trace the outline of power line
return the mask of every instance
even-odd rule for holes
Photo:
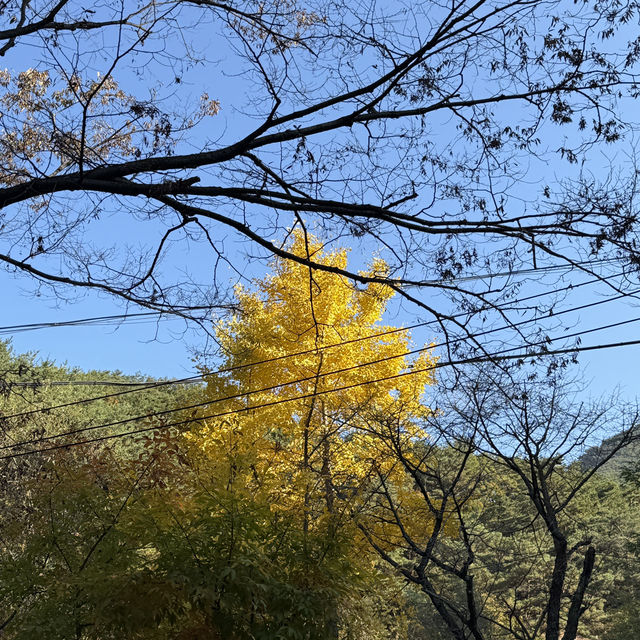
[[[169,385],[181,384],[203,379],[209,376],[220,375],[264,364],[268,364],[290,358],[363,341],[386,336],[396,333],[405,331],[432,323],[432,321],[425,322],[381,332],[315,348],[311,348],[301,351],[243,364],[226,367],[210,373],[196,375],[180,379],[163,381],[156,383],[135,383],[146,387],[142,389],[134,389],[75,401],[0,417],[4,419],[23,417],[39,413],[46,413],[53,410],[120,396],[137,391]],[[28,386],[34,383],[23,383]]]
[[[540,274],[540,272],[548,272],[569,271],[580,267],[616,263],[625,260],[620,257],[613,257],[575,262],[571,262],[564,264],[552,265],[500,272],[455,277],[447,279],[433,280],[427,280],[412,286],[423,286],[427,285],[434,286],[460,282],[465,282],[510,277],[520,275],[529,275]]]
[[[130,324],[145,322],[152,319],[161,319],[154,316],[161,316],[166,314],[162,312],[142,312],[131,314],[121,314],[86,318],[63,321],[54,321],[37,323],[19,324],[0,327],[0,335],[10,335],[37,330],[68,327],[95,326],[106,326],[125,323]]]
[[[89,431],[111,427],[197,408],[269,391],[313,380],[319,377],[326,377],[343,373],[389,360],[425,352],[432,350],[434,346],[429,346],[407,351],[364,363],[359,363],[349,367],[273,385],[259,389],[246,391],[229,396],[225,396],[195,404],[128,418],[99,425],[93,425],[33,440],[29,440],[2,446],[0,450],[12,449],[21,446],[38,443]],[[640,321],[638,317],[568,334],[557,338],[545,338],[530,344],[529,347],[544,345],[557,340],[583,336],[595,332],[622,326]],[[518,345],[489,356],[478,356],[456,362],[444,362],[419,370],[413,370],[413,373],[424,372],[445,366],[451,366],[455,364],[500,360],[505,358],[501,355],[522,348]],[[411,371],[387,377],[332,390],[339,391],[366,384],[370,384],[396,378],[411,373]],[[548,355],[553,352],[547,350],[532,354],[520,354],[506,359],[521,358],[527,359],[541,355]],[[591,350],[596,347],[586,348],[575,347],[570,349],[560,350],[552,353],[572,353],[585,350]],[[291,401],[308,398],[309,394],[289,399],[282,399],[282,401]],[[583,304],[581,308],[594,306],[604,301]],[[265,405],[257,405],[252,408],[271,406],[272,402]],[[120,435],[135,434],[141,431],[132,431]],[[229,412],[244,411],[245,407]],[[210,417],[220,417],[230,412],[225,413]],[[176,426],[182,423],[173,423],[167,426]],[[329,391],[322,391],[316,395],[321,395]],[[99,439],[81,442],[94,442]],[[47,451],[52,449],[41,449],[41,451]],[[275,401],[276,405],[281,401]],[[114,435],[108,437],[118,437]]]
[[[203,376],[199,374],[179,379],[149,383],[136,383],[137,388],[122,391],[69,402],[1,417],[5,419],[30,416],[37,413],[46,412],[106,399],[117,397],[131,393],[148,390],[168,385],[183,384],[203,379],[210,375],[219,375],[258,365],[270,363],[284,359],[316,352],[316,347],[302,351],[253,362],[220,369]],[[329,349],[400,332],[437,324],[439,323],[439,319],[432,319],[392,330],[320,347],[321,350]],[[560,293],[599,282],[601,278],[595,278],[575,285],[571,284],[556,290],[554,293]],[[549,294],[545,292],[535,294],[511,301],[511,305],[520,304]],[[12,386],[33,386],[34,382],[13,382]],[[453,315],[450,319],[455,319],[467,315],[464,311]],[[605,299],[608,301],[634,294],[622,294],[612,299]],[[497,330],[507,329],[515,325],[505,325]],[[566,311],[560,311],[554,315],[560,315]],[[64,381],[72,385],[75,381]],[[623,274],[618,272],[615,277]]]
[[[236,393],[229,396],[224,396],[189,405],[122,419],[114,422],[84,427],[40,438],[36,440],[30,440],[13,443],[9,445],[0,446],[0,451],[38,442],[46,441],[83,432],[122,425],[127,423],[156,417],[211,405],[252,395],[272,391],[289,386],[344,373],[387,361],[427,351],[431,347],[424,347],[388,356],[364,363],[360,363],[339,369],[279,383],[265,387]]]
[[[621,341],[613,343],[561,349],[552,351],[547,349],[533,353],[522,353],[506,355],[510,351],[521,348],[513,347],[491,357],[476,357],[440,363],[420,369],[407,371],[385,377],[352,384],[337,388],[318,391],[291,398],[286,398],[251,406],[174,422],[105,436],[42,448],[1,456],[0,460],[5,460],[87,444],[91,444],[121,437],[129,437],[152,431],[157,431],[201,421],[231,415],[328,394],[386,381],[429,371],[446,366],[458,366],[464,364],[501,361],[558,355],[628,346],[640,345],[640,339],[628,341]],[[597,331],[603,328],[597,328],[589,331]],[[632,321],[640,321],[639,317]],[[40,442],[36,440],[32,443]]]
[[[63,321],[56,321],[9,325],[0,327],[0,335],[5,335],[45,329],[69,327],[92,326],[105,326],[132,322],[133,323],[145,322],[149,320],[172,319],[176,316],[174,312],[180,313],[181,312],[203,310],[211,310],[212,306],[186,306],[182,307],[175,307],[172,311],[162,310],[88,317]]]
[[[107,326],[116,324],[146,322],[150,320],[172,319],[176,312],[198,311],[211,310],[212,306],[181,306],[168,310],[162,310],[88,317],[70,320],[9,325],[0,327],[0,335],[5,335],[45,329],[87,326]],[[621,262],[624,258],[604,258],[565,264],[552,265],[493,273],[489,273],[432,280],[424,280],[424,285],[434,285],[493,279],[523,275],[529,275],[552,272],[567,271],[580,267]]]
[[[100,386],[146,387],[154,387],[159,385],[154,381],[149,382],[139,381],[106,380],[104,381],[80,380],[49,380],[41,382],[34,382],[18,381],[9,383],[9,386],[31,387],[44,386],[54,387],[69,386]],[[170,379],[161,383],[172,384],[177,384],[182,382],[186,379]],[[203,377],[199,375],[194,377],[195,379]]]

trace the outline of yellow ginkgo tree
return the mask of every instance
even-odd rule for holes
[[[383,477],[394,487],[401,505],[405,474],[393,451],[399,440],[425,439],[421,424],[429,411],[424,404],[424,389],[434,382],[434,357],[429,347],[415,348],[407,330],[385,325],[382,317],[394,292],[391,288],[374,283],[358,289],[338,272],[347,267],[347,250],[339,249],[327,251],[319,240],[302,230],[293,232],[289,250],[302,259],[299,263],[275,259],[270,275],[255,281],[253,288],[236,287],[237,312],[215,328],[223,351],[225,373],[208,376],[207,394],[212,404],[201,410],[199,426],[190,436],[200,458],[238,494],[268,502],[272,511],[293,518],[306,536],[313,528],[330,532],[347,525],[354,513],[366,513]],[[385,263],[375,258],[363,276],[385,273]],[[311,272],[303,260],[310,258],[328,268]],[[386,433],[370,425],[392,424],[394,433]],[[371,420],[373,415],[398,416],[396,421]],[[403,499],[415,509],[421,502],[411,500],[412,488]],[[390,542],[394,532],[385,534]]]

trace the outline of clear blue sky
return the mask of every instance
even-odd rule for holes
[[[183,320],[146,320],[114,326],[60,327],[15,334],[11,339],[16,352],[37,351],[41,357],[86,369],[117,369],[127,373],[139,373],[159,377],[183,377],[194,372],[192,352],[205,346],[201,332],[186,331]],[[123,313],[123,308],[114,301],[90,294],[73,303],[35,297],[20,289],[19,281],[2,272],[0,278],[4,302],[0,316],[0,326],[38,322],[58,322],[88,317]],[[582,378],[591,384],[590,391],[594,395],[611,392],[620,387],[622,399],[630,400],[640,393],[640,383],[637,373],[640,360],[640,345],[581,354]],[[611,302],[591,310],[573,313],[562,318],[562,326],[551,334],[558,335],[640,317],[640,309],[629,301]],[[640,335],[640,322],[584,336],[583,345],[638,339]],[[594,290],[575,296],[574,305],[583,304],[601,299]],[[389,318],[390,323],[409,324],[417,320],[406,313],[392,313]],[[416,341],[438,340],[438,335],[427,329],[415,333]]]
[[[202,334],[186,329],[182,320],[163,320],[104,327],[100,326],[49,329],[15,334],[13,344],[17,352],[36,351],[43,357],[87,369],[117,369],[127,373],[140,373],[161,377],[182,377],[193,372],[193,351],[204,347]],[[0,271],[0,282],[4,303],[0,312],[0,326],[38,322],[59,322],[86,317],[123,313],[124,308],[117,301],[89,293],[74,302],[57,301],[44,297],[34,297],[30,283]],[[611,391],[618,385],[623,389],[623,397],[630,398],[640,392],[636,371],[636,363],[640,357],[640,347],[627,347],[581,355],[585,380],[593,380],[592,390],[594,394]],[[243,77],[232,73],[215,77],[215,87],[208,86],[213,80],[199,78],[200,68],[196,67],[182,79],[183,86],[192,82],[194,97],[203,89],[222,102],[222,112],[211,121],[209,134],[213,140],[220,136],[229,139],[238,134],[238,122],[247,126],[247,117],[238,118],[233,106],[243,102],[240,98],[251,89]],[[584,329],[639,316],[640,310],[627,301],[563,318],[562,323],[570,330]],[[584,337],[583,345],[634,339],[640,335],[640,323]],[[188,257],[197,272],[205,275],[211,268],[205,257],[196,254]],[[595,299],[599,291],[589,291],[573,297],[573,304],[582,304]],[[409,324],[416,320],[416,316],[390,317],[390,322]],[[234,70],[233,59],[220,57],[219,68]],[[126,224],[116,231],[124,237],[136,236]],[[417,341],[438,339],[438,335],[424,333],[416,334]],[[240,258],[250,274],[257,272],[245,258]],[[7,58],[4,63],[12,67],[12,62],[24,67],[24,62]],[[231,51],[216,51],[214,55],[233,56]],[[566,169],[558,166],[551,172],[560,173]],[[208,43],[206,37],[201,44],[204,49]],[[130,312],[142,311],[131,307]],[[241,250],[231,246],[232,252]],[[230,283],[234,275],[228,273]]]
[[[37,351],[42,359],[50,359],[85,369],[97,369],[120,370],[125,373],[132,374],[137,372],[158,377],[184,377],[194,372],[188,345],[194,346],[200,341],[190,332],[184,333],[185,326],[182,320],[163,320],[159,322],[146,320],[140,322],[109,326],[64,327],[43,329],[14,334],[11,338],[14,349],[18,352]],[[62,301],[57,303],[47,298],[35,297],[20,289],[19,281],[2,272],[0,278],[4,304],[0,313],[0,326],[5,326],[38,322],[58,322],[87,317],[117,314],[123,313],[123,307],[110,300],[91,295],[72,303]],[[132,312],[145,310],[135,308]]]

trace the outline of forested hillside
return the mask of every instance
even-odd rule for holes
[[[84,371],[65,365],[60,365],[38,358],[36,354],[14,354],[9,342],[0,342],[0,419],[2,423],[2,450],[5,455],[15,455],[37,447],[58,446],[66,441],[58,436],[54,444],[52,437],[71,431],[69,441],[87,438],[100,438],[107,431],[99,426],[135,419],[121,424],[122,431],[139,428],[148,416],[186,404],[201,381],[197,378],[178,385],[168,380],[156,380],[140,375],[124,375],[120,372],[98,371]],[[127,446],[127,439],[117,440],[117,447]],[[114,433],[115,426],[108,431]],[[28,443],[23,446],[19,444],[24,441]]]
[[[222,359],[216,370],[201,364],[202,378],[178,384],[102,371],[85,372],[13,353],[6,343],[2,345],[2,439],[0,463],[0,631],[8,640],[202,640],[287,638],[293,640],[457,640],[521,640],[546,639],[634,640],[640,590],[636,566],[640,559],[640,485],[636,475],[615,476],[572,460],[586,439],[616,425],[621,435],[609,451],[635,438],[635,418],[614,405],[592,408],[576,404],[560,370],[518,378],[513,372],[486,365],[457,369],[457,385],[437,386],[438,363],[431,345],[416,345],[407,329],[382,322],[394,290],[374,283],[357,290],[330,269],[313,279],[311,306],[304,266],[276,260],[269,275],[237,290],[233,313],[214,325]],[[347,263],[346,250],[326,251],[316,239],[294,232],[288,249],[297,253],[313,250],[316,260],[337,271]],[[437,409],[427,403],[436,389]],[[369,269],[384,270],[378,260]]]
[[[631,472],[640,470],[640,442],[632,442],[621,450],[615,453],[602,467],[601,472],[612,476],[619,477],[626,472]],[[580,458],[581,464],[586,468],[593,468],[602,458],[606,456],[619,444],[621,436],[615,435],[604,439],[600,445],[588,449]]]

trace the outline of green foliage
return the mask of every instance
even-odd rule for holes
[[[113,519],[129,488],[124,461],[140,451],[140,441],[112,440],[105,448],[94,445],[0,460],[0,507],[4,511],[0,526],[0,627],[8,620],[6,634],[18,638],[49,637],[75,637],[77,623],[82,629],[82,611],[91,605],[81,594],[87,584],[104,585],[104,590],[94,601],[103,609],[110,600],[108,575],[126,575],[132,564],[127,543],[118,538]],[[113,433],[113,429],[92,431],[62,440],[38,441],[44,437],[185,404],[193,391],[192,387],[170,385],[46,412],[40,411],[44,407],[74,402],[127,388],[96,386],[55,386],[46,383],[53,381],[74,381],[155,382],[140,376],[124,376],[118,372],[93,371],[86,373],[46,361],[37,361],[35,354],[14,355],[8,342],[0,344],[0,375],[3,384],[0,402],[0,423],[2,427],[0,457],[71,441]],[[109,566],[105,567],[96,559],[109,557]],[[30,444],[13,448],[14,443],[33,440]],[[89,555],[92,546],[100,537],[100,545]],[[91,561],[79,570],[88,554]],[[79,594],[70,599],[69,593]],[[26,412],[25,416],[11,417]]]
[[[460,514],[460,535],[453,537],[440,537],[437,542],[429,576],[438,593],[460,609],[465,610],[467,595],[462,585],[443,566],[461,568],[469,556],[463,537],[463,528],[473,550],[470,570],[473,574],[476,596],[483,602],[481,628],[485,638],[511,640],[526,629],[532,639],[544,637],[544,627],[538,624],[547,605],[549,580],[553,567],[552,545],[545,527],[516,478],[504,465],[486,456],[475,456],[467,462],[463,476],[456,490],[458,499],[466,498]],[[577,551],[570,556],[567,584],[575,584],[582,568],[582,554],[578,552],[588,544],[593,544],[596,551],[596,565],[585,600],[579,635],[590,639],[625,640],[637,637],[636,615],[640,592],[636,568],[640,555],[640,487],[621,482],[606,474],[596,474],[559,515],[559,524],[567,534],[570,547]],[[432,498],[436,498],[460,464],[461,453],[450,449],[433,449],[430,453],[433,465],[444,470],[439,477],[443,484],[440,490],[435,483],[430,486]],[[444,640],[451,637],[432,604],[424,600],[417,618],[432,633],[416,631],[416,637],[432,640]],[[556,492],[564,492],[583,472],[580,464],[557,467],[551,487]],[[570,592],[563,597],[564,616],[570,605]]]
[[[28,536],[20,536],[18,525],[6,533],[19,548],[5,547],[0,571],[4,618],[19,610],[7,630],[7,637],[17,640],[39,637],[54,639],[191,638],[322,640],[326,638],[392,638],[401,621],[391,618],[392,601],[382,602],[386,579],[372,567],[353,562],[352,538],[327,536],[326,530],[304,536],[294,521],[265,505],[247,501],[191,465],[180,455],[175,434],[147,440],[142,458],[126,460],[107,451],[84,461],[68,452],[58,455],[47,470],[42,470],[29,490],[34,492]],[[369,633],[376,615],[387,610],[384,632]]]
[[[8,640],[213,640],[402,640],[448,640],[452,637],[426,594],[377,562],[346,509],[330,513],[319,498],[312,526],[304,527],[300,511],[277,502],[292,489],[281,476],[271,476],[267,492],[257,480],[250,488],[243,473],[251,471],[252,450],[238,451],[241,439],[229,440],[234,450],[219,447],[215,458],[196,446],[193,435],[168,429],[122,442],[114,441],[3,461],[0,468],[0,630]],[[448,534],[438,537],[428,575],[438,595],[464,609],[467,592],[447,567],[463,568],[471,547],[475,594],[482,603],[481,631],[488,640],[508,640],[524,629],[538,639],[545,631],[538,623],[546,607],[553,556],[548,533],[516,475],[494,455],[470,455],[460,477],[462,451],[414,441],[412,452],[423,461],[424,485],[436,506],[453,483],[459,510],[451,509],[446,524]],[[585,545],[595,546],[596,564],[585,602],[579,634],[591,640],[636,640],[640,579],[636,570],[640,556],[640,484],[637,466],[622,474],[596,473],[557,516],[572,549],[566,584],[577,583]],[[46,413],[2,420],[4,444],[191,403],[203,394],[202,388],[169,386]],[[77,371],[25,356],[15,356],[5,343],[0,358],[5,384],[0,406],[4,416],[95,395],[96,387],[50,387],[43,380],[126,380],[119,373]],[[555,496],[564,495],[585,472],[584,460],[555,466],[548,485]],[[375,498],[366,508],[380,536],[388,534],[388,513]],[[433,523],[407,511],[409,533],[422,541],[427,540]],[[392,543],[390,552],[396,564],[410,568],[416,559],[412,550]],[[388,490],[411,508],[411,488],[395,485]],[[561,604],[563,617],[570,605],[568,593]],[[275,451],[284,456],[281,444],[270,442]],[[265,478],[276,468],[266,465]],[[12,383],[30,381],[27,388]]]
[[[0,524],[0,625],[6,624],[3,637],[20,640],[42,637],[51,640],[101,640],[131,638],[155,640],[244,639],[322,640],[328,638],[383,640],[402,637],[405,626],[397,582],[374,566],[351,527],[338,528],[329,521],[304,533],[295,513],[284,512],[215,473],[220,463],[193,454],[193,448],[177,430],[163,430],[147,436],[139,436],[125,445],[111,441],[5,461],[1,499],[8,515]],[[6,419],[6,441],[34,437],[34,423],[47,436],[83,424],[104,422],[184,403],[193,389],[164,389],[124,395],[120,404],[103,401],[32,416],[16,423]],[[93,379],[123,380],[120,375],[97,371],[86,375],[27,357],[15,358],[7,348],[4,361],[7,380]],[[4,400],[3,413],[7,414],[94,395],[95,388],[60,387],[34,386],[16,395],[11,388]]]
[[[90,384],[97,381],[119,383],[156,383],[160,381],[140,375],[126,376],[119,372],[97,371],[84,372],[64,365],[60,366],[46,360],[38,361],[36,354],[15,355],[7,341],[0,341],[0,418],[5,443],[53,434],[91,424],[99,424],[123,419],[186,404],[199,385],[167,385],[133,393],[120,395],[96,402],[75,405],[51,412],[34,413],[23,418],[1,418],[13,414],[42,409],[54,405],[71,403],[101,395],[117,393],[129,388],[125,386],[106,386]],[[46,382],[65,382],[88,383],[83,385],[55,386]],[[102,434],[95,431],[92,436]]]

